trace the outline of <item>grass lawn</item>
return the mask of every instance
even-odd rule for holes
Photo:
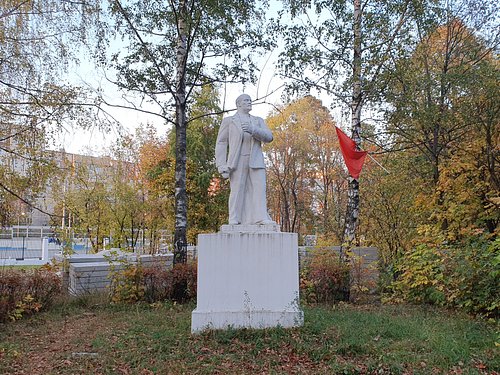
[[[49,311],[18,322],[0,325],[0,373],[15,374],[283,374],[494,374],[500,371],[497,325],[476,320],[455,312],[423,306],[358,306],[352,305],[305,307],[305,326],[295,329],[239,330],[213,331],[194,336],[190,335],[190,315],[194,305],[173,305],[169,303],[152,305],[112,306],[90,300],[77,300],[60,304]]]

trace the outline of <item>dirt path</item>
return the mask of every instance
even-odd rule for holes
[[[41,374],[49,374],[68,373],[64,369],[69,367],[80,370],[80,373],[89,373],[100,374],[99,353],[95,347],[95,340],[98,335],[104,335],[108,337],[113,337],[113,333],[117,331],[117,322],[104,314],[84,313],[78,315],[66,317],[60,320],[51,320],[50,324],[42,319],[34,318],[32,320],[15,323],[9,336],[15,335],[21,338],[18,342],[20,346],[6,351],[0,352],[0,362],[5,357],[9,356],[9,368],[5,369],[8,373],[36,375]]]

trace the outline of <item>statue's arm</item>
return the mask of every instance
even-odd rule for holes
[[[254,127],[253,136],[256,139],[262,142],[268,143],[272,141],[273,137],[272,133],[262,118],[258,118],[259,120],[259,126]]]
[[[215,151],[216,164],[217,168],[223,167],[227,167],[227,152],[228,146],[229,126],[229,121],[226,117],[222,122],[221,126],[220,126],[216,142]]]

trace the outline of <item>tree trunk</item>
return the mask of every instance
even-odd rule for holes
[[[362,62],[361,57],[362,52],[361,47],[361,0],[354,0],[353,4],[354,6],[353,32],[354,36],[353,51],[353,83],[351,109],[352,137],[356,144],[356,147],[359,151],[361,140],[360,136],[361,128],[362,88],[361,66]],[[358,226],[359,208],[360,199],[359,194],[359,181],[349,176],[348,195],[348,202],[343,240],[341,246],[340,257],[343,262],[349,262],[348,252],[354,245],[356,231]],[[342,297],[344,301],[350,301],[350,287],[351,283],[350,276],[350,272],[346,272],[342,288]]]
[[[187,206],[186,183],[186,128],[187,124],[186,115],[186,68],[188,51],[187,40],[187,10],[185,0],[179,1],[178,16],[177,58],[176,88],[175,86],[176,128],[176,149],[175,172],[175,222],[174,245],[174,265],[181,263],[185,263],[187,259],[187,242],[186,238],[187,224]]]
[[[361,110],[362,106],[361,69],[361,5],[360,0],[354,0],[354,38],[353,77],[353,87],[351,107],[352,137],[356,144],[357,149],[359,150],[361,141],[360,135],[361,129]],[[359,182],[355,179],[349,176],[348,197],[348,205],[346,215],[346,220],[342,247],[348,249],[353,246],[357,227],[358,227],[359,207],[360,200],[359,195]],[[342,252],[343,257],[346,252]]]

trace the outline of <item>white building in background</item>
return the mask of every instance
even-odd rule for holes
[[[42,238],[48,238],[51,254],[60,251],[61,242],[55,232],[56,227],[62,229],[71,230],[72,218],[69,212],[63,206],[55,207],[60,201],[56,195],[61,194],[74,188],[74,178],[76,178],[76,171],[83,167],[87,170],[89,179],[101,182],[106,184],[112,174],[112,170],[124,164],[109,157],[99,157],[69,153],[62,151],[47,151],[47,159],[54,163],[56,171],[46,182],[45,189],[33,198],[25,198],[31,205],[20,199],[16,200],[12,206],[13,211],[10,216],[10,225],[4,227],[0,226],[0,260],[11,259],[39,258]],[[30,160],[15,152],[15,146],[10,139],[6,139],[0,143],[0,167],[21,175],[26,174],[30,167]],[[87,238],[75,238],[72,245],[74,250],[86,252],[92,247]],[[129,169],[134,167],[131,163],[125,163]]]
[[[0,238],[7,236],[10,231],[14,237],[31,236],[37,237],[41,234],[51,233],[54,225],[63,227],[68,224],[69,215],[65,212],[56,212],[56,191],[54,183],[61,184],[61,188],[64,192],[71,188],[73,172],[81,167],[87,167],[91,178],[98,178],[105,182],[110,173],[110,169],[115,168],[118,162],[110,157],[99,157],[69,153],[62,151],[47,151],[49,160],[53,162],[60,172],[56,174],[46,182],[45,189],[34,198],[26,198],[33,206],[19,199],[15,203],[8,228],[0,228]],[[15,152],[8,152],[16,149],[10,137],[0,142],[0,167],[4,166],[5,169],[21,175],[26,174],[30,167],[30,160]],[[58,214],[59,218],[55,218],[52,214]],[[58,180],[59,176],[64,178]]]

